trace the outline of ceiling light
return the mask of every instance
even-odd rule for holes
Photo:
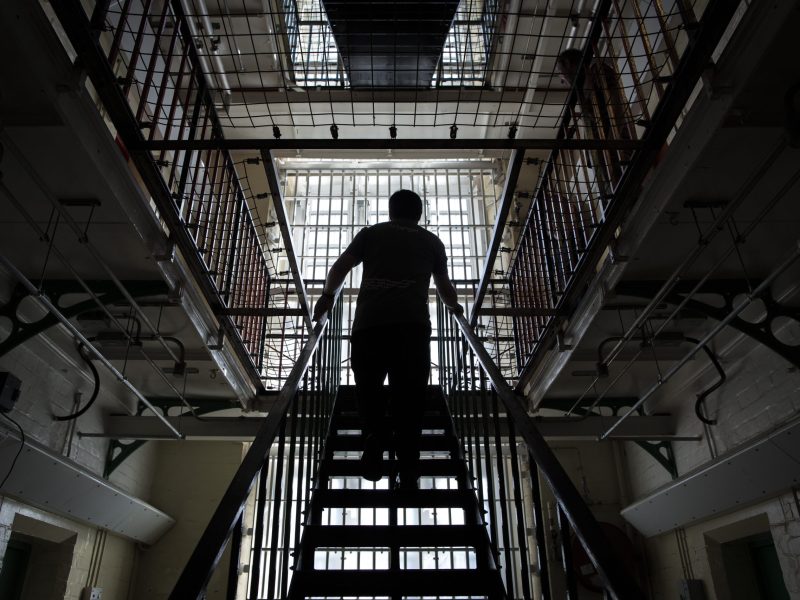
[[[393,126],[390,126],[389,131],[391,139],[396,139],[397,137],[397,128],[395,125],[391,125]]]
[[[457,135],[458,129],[457,125],[453,124],[450,128],[450,139],[456,139]]]

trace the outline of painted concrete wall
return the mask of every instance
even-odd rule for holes
[[[27,437],[45,445],[54,453],[68,457],[93,473],[102,476],[109,441],[98,438],[80,438],[76,432],[101,432],[103,414],[110,412],[124,412],[135,404],[101,373],[101,393],[93,408],[73,423],[55,421],[52,416],[68,414],[74,411],[75,393],[81,393],[83,404],[89,399],[93,388],[92,376],[75,351],[70,339],[56,327],[45,335],[33,338],[0,358],[0,371],[9,371],[22,381],[20,398],[10,415],[22,427]],[[93,527],[26,505],[17,499],[0,496],[0,565],[11,533],[18,530],[21,517],[64,530],[76,537],[68,572],[65,598],[78,600],[82,589],[92,582],[104,589],[103,598],[128,599],[128,588],[136,558],[136,545],[132,541],[102,532]],[[155,445],[147,444],[133,454],[109,480],[131,494],[147,501],[150,496],[153,466],[156,460]],[[0,304],[6,303],[11,291],[8,279],[2,276],[0,280]],[[12,426],[6,419],[0,419],[0,437]],[[8,322],[0,318],[0,340],[7,334]],[[26,315],[38,315],[34,306],[26,306]]]
[[[178,523],[154,545],[142,551],[136,574],[137,584],[132,598],[139,600],[156,600],[167,597],[243,457],[244,444],[233,442],[158,442],[158,455],[151,501],[162,510],[175,517]],[[224,599],[227,582],[228,556],[227,550],[207,589],[209,600]]]
[[[134,563],[136,548],[131,541],[109,534],[100,534],[95,528],[27,506],[7,497],[0,496],[0,539],[3,549],[13,531],[19,531],[35,537],[62,544],[71,540],[74,544],[66,565],[61,564],[45,571],[33,572],[34,577],[50,577],[60,581],[60,577],[66,577],[64,600],[80,600],[81,591],[88,585],[102,588],[104,599],[127,599],[131,582],[131,567]],[[34,583],[27,582],[26,588]]]

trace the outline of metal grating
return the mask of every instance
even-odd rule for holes
[[[378,49],[381,33],[366,35],[358,67],[341,62],[353,48],[338,47],[320,2],[309,0],[263,3],[252,0],[131,0],[108,7],[101,43],[109,49],[109,62],[145,107],[149,122],[161,132],[183,119],[154,94],[141,93],[151,78],[163,82],[171,92],[191,96],[189,79],[182,75],[182,65],[196,62],[217,107],[222,130],[247,128],[246,136],[270,136],[276,126],[284,137],[328,137],[327,127],[336,124],[340,136],[385,138],[389,126],[398,126],[400,136],[443,137],[454,124],[464,137],[556,137],[564,115],[564,106],[575,82],[566,80],[557,59],[567,49],[590,50],[621,78],[621,98],[632,107],[630,127],[657,101],[687,40],[687,15],[692,14],[689,1],[621,0],[598,4],[577,0],[540,0],[502,5],[494,0],[462,0],[436,58],[425,61],[411,51],[409,57],[417,59],[408,75],[410,88],[397,78],[391,51]],[[391,8],[384,17],[372,15],[375,32],[395,30],[399,12]],[[609,4],[609,13],[602,19],[603,39],[589,41],[593,23],[599,23],[598,10]],[[430,15],[454,4],[451,0],[425,4]],[[412,14],[407,26],[419,31],[426,19]]]

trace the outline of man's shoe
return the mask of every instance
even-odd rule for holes
[[[362,468],[362,476],[369,481],[377,482],[381,479],[383,470],[383,451],[376,436],[370,434],[366,439],[363,453],[360,460]]]

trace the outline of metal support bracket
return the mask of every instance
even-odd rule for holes
[[[137,450],[143,446],[148,440],[125,440],[112,438],[109,442],[103,476],[107,478],[126,460]],[[226,400],[204,399],[195,399],[190,401],[197,416],[231,408],[233,402]],[[164,417],[168,417],[171,408],[180,408],[179,416],[192,418],[191,412],[179,401],[174,398],[148,398],[152,405],[159,409]],[[138,403],[136,415],[141,416],[147,408],[144,404]]]
[[[729,321],[730,326],[773,351],[795,367],[800,368],[800,346],[794,346],[784,343],[773,334],[773,323],[780,318],[788,318],[800,323],[800,308],[791,307],[780,304],[773,296],[770,290],[766,289],[760,296],[765,308],[766,314],[759,322],[750,322],[738,316]],[[687,308],[719,321],[724,319],[733,311],[735,298],[740,295],[749,293],[750,288],[745,280],[714,280],[708,282],[699,289],[698,294],[719,296],[722,300],[723,306],[713,305],[695,298],[687,298],[688,292],[695,287],[696,282],[688,281],[681,282],[664,300],[670,304],[675,305],[683,304]],[[619,295],[652,298],[662,285],[661,281],[626,281],[618,284],[615,291]],[[761,282],[751,280],[749,285],[756,286]]]
[[[671,442],[666,440],[630,440],[646,452],[664,468],[673,479],[678,477],[677,465]],[[637,398],[619,397],[609,397],[601,400],[593,410],[587,412],[587,408],[593,404],[594,398],[584,398],[574,410],[579,414],[602,414],[599,409],[605,408],[611,411],[614,416],[619,416],[620,412],[636,404]],[[558,410],[562,409],[565,403],[564,399],[544,399],[539,407]],[[644,415],[643,409],[639,408],[637,414]]]
[[[7,303],[0,307],[0,317],[6,317],[11,322],[11,331],[0,343],[0,357],[60,322],[53,314],[48,313],[39,319],[31,322],[22,320],[19,314],[19,307],[30,295],[22,285],[16,285]],[[74,317],[84,312],[98,309],[93,299],[79,301],[67,306],[62,306],[62,298],[69,295],[86,293],[77,282],[68,280],[50,280],[42,283],[41,287],[59,308],[66,317]],[[133,298],[138,299],[156,296],[167,297],[170,291],[168,285],[161,281],[122,281],[124,286]],[[87,281],[88,285],[105,306],[127,301],[121,292],[112,281]]]

